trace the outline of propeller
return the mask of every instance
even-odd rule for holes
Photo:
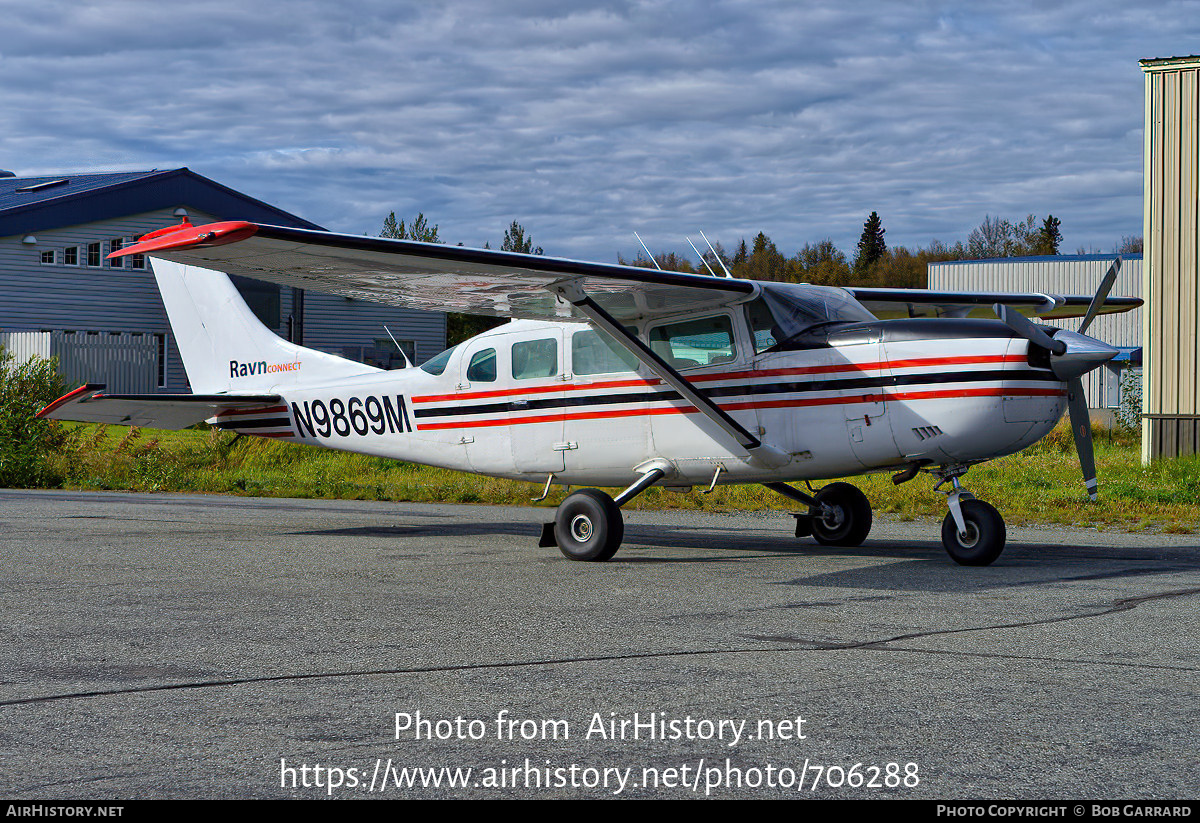
[[[1087,329],[1098,314],[1114,285],[1122,265],[1122,259],[1119,255],[1113,261],[1102,280],[1089,306],[1081,325],[1076,331],[1080,334],[1086,334]]]
[[[1052,336],[1013,308],[999,304],[993,304],[993,310],[999,319],[1012,330],[1032,343],[1050,352],[1050,367],[1056,376],[1068,384],[1068,408],[1071,427],[1086,488],[1091,501],[1097,500],[1097,481],[1089,411],[1082,381],[1083,375],[1111,359],[1118,353],[1116,349],[1096,339],[1086,336],[1085,332],[1102,309],[1120,271],[1122,260],[1117,256],[1107,271],[1089,305],[1078,331],[1058,330]]]

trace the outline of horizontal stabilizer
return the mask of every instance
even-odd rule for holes
[[[206,420],[226,411],[263,409],[280,404],[282,400],[279,395],[219,395],[163,394],[136,395],[104,394],[104,385],[88,384],[75,389],[37,412],[37,418],[137,426],[175,430],[183,429]]]

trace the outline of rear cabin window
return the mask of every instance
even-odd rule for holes
[[[547,338],[514,343],[512,350],[512,375],[514,379],[525,379],[553,377],[558,374],[557,351],[557,339]]]
[[[472,357],[466,372],[466,379],[470,382],[494,382],[497,378],[497,366],[496,349],[489,348],[475,353]]]
[[[594,330],[581,330],[572,335],[572,372],[577,375],[630,372],[636,370],[638,361],[634,356],[617,346],[608,336]]]
[[[457,347],[452,347],[445,350],[420,366],[421,369],[433,375],[440,375],[444,373],[449,361]]]
[[[650,348],[675,369],[684,369],[728,363],[736,359],[732,320],[724,314],[712,317],[655,327],[650,332]]]

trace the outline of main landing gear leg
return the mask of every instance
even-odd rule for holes
[[[785,483],[774,482],[763,484],[768,488],[778,493],[809,506],[808,512],[795,514],[797,523],[796,537],[812,535],[816,541],[823,544],[852,547],[861,545],[869,534],[872,524],[872,513],[870,503],[862,492],[855,486],[842,482],[830,484],[818,490],[815,496],[811,496]]]
[[[554,522],[544,525],[540,546],[557,545],[564,556],[571,560],[586,561],[607,561],[616,554],[623,537],[623,520],[620,507],[634,498],[665,476],[665,469],[652,468],[615,498],[597,489],[584,489],[568,495],[558,507]]]
[[[993,506],[976,498],[960,484],[959,479],[968,469],[964,466],[952,466],[933,472],[941,479],[934,489],[947,495],[948,513],[943,521],[941,533],[943,545],[953,560],[961,565],[984,566],[991,564],[1003,551],[1006,540],[1006,529],[1002,517]],[[940,488],[947,483],[951,483],[951,490],[944,491]]]

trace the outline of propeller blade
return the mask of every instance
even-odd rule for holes
[[[1081,334],[1085,334],[1087,329],[1098,314],[1111,290],[1119,273],[1123,259],[1119,256],[1112,262],[1090,304],[1083,320],[1077,331]]]
[[[1066,352],[1067,347],[1065,343],[1053,339],[1018,311],[1002,304],[996,303],[992,308],[999,319],[1015,332],[1035,344],[1060,355]]]
[[[1082,381],[1077,377],[1069,382],[1069,417],[1085,485],[1090,498],[1093,502],[1097,500],[1097,481],[1089,411]]]

